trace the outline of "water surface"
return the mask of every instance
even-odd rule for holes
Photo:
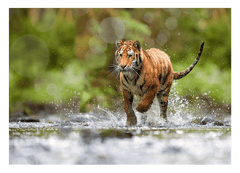
[[[169,113],[169,121],[167,124],[159,115],[159,108],[154,104],[148,114],[147,124],[141,125],[141,114],[137,113],[138,121],[138,126],[130,127],[125,126],[126,118],[122,108],[112,111],[98,107],[94,110],[88,113],[73,113],[67,116],[57,115],[46,115],[38,117],[39,122],[25,122],[21,121],[9,123],[9,164],[179,164],[231,164],[231,120],[230,115],[222,114],[215,115],[210,113],[203,116],[198,112],[198,114],[192,112],[190,108],[185,109],[182,105]]]

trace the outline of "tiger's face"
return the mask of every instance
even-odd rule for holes
[[[125,75],[131,76],[138,72],[135,72],[141,70],[143,60],[141,56],[141,46],[139,41],[130,41],[124,42],[120,41],[116,43],[116,45],[118,49],[115,54],[116,60],[117,64],[118,62],[117,70]]]

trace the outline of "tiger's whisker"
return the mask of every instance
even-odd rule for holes
[[[116,67],[115,69],[111,69],[106,72],[112,72],[116,70]]]
[[[108,72],[110,73],[109,76],[111,75],[115,77],[116,78],[118,78],[119,74],[119,72],[117,68],[117,67],[113,69],[110,69]]]

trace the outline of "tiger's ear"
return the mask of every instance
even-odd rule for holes
[[[117,48],[118,48],[124,43],[120,40],[117,40],[116,43],[115,43]]]
[[[135,41],[133,44],[133,46],[139,50],[140,52],[141,46],[141,45],[139,41]]]

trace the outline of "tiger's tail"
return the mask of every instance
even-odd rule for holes
[[[179,72],[174,72],[174,80],[180,79],[186,76],[195,66],[199,60],[202,53],[204,44],[205,43],[204,41],[201,45],[200,50],[197,57],[190,67],[183,71]]]

